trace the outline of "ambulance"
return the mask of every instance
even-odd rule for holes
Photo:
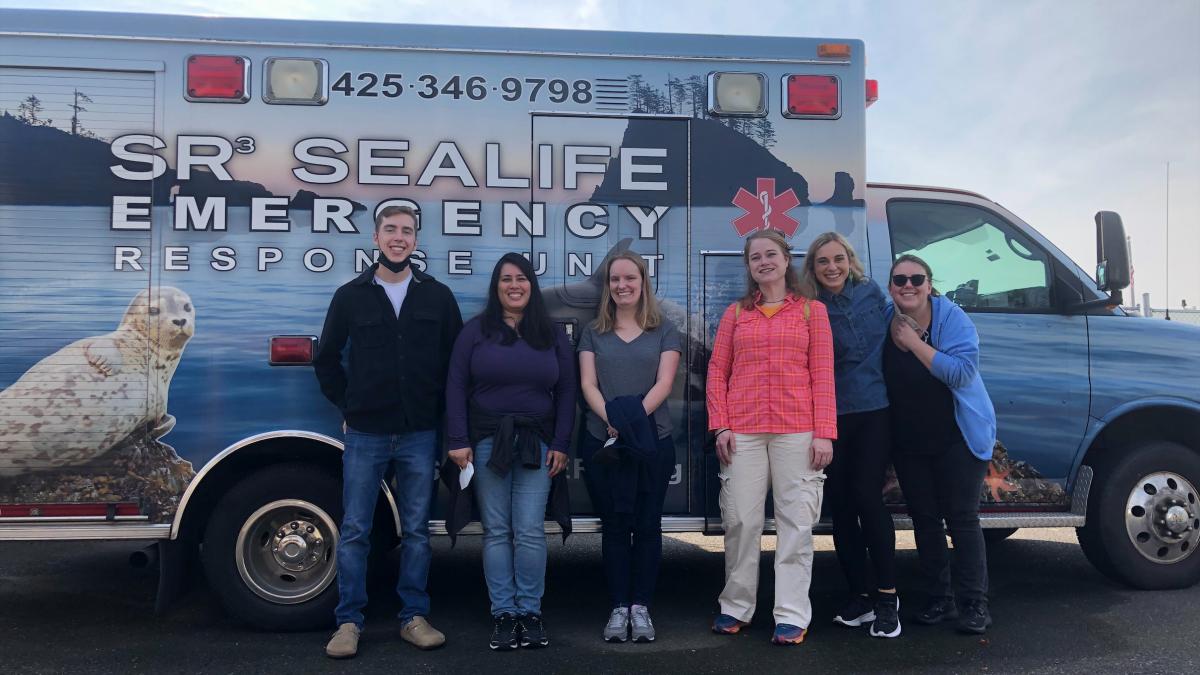
[[[1023,527],[1077,527],[1083,551],[1104,574],[1136,588],[1187,588],[1200,575],[1200,328],[1126,317],[1119,303],[1130,274],[1123,225],[1115,212],[1096,213],[1097,263],[1093,276],[1025,221],[989,198],[965,190],[868,183],[865,120],[878,88],[865,74],[865,44],[856,40],[473,28],[0,9],[0,540],[149,540],[161,570],[158,609],[163,610],[196,564],[232,616],[267,629],[310,628],[332,622],[340,515],[341,418],[319,392],[310,364],[331,293],[373,263],[373,214],[387,205],[408,205],[419,212],[417,266],[450,286],[467,318],[483,309],[491,267],[504,252],[519,251],[532,260],[554,318],[574,338],[595,315],[605,257],[629,249],[645,258],[664,311],[684,335],[683,361],[670,399],[677,459],[662,524],[665,532],[720,532],[718,484],[703,400],[707,358],[722,310],[744,289],[743,237],[761,228],[777,229],[801,255],[816,235],[833,229],[848,238],[880,284],[897,254],[916,253],[932,264],[939,289],[968,313],[980,332],[982,374],[998,414],[998,442],[981,497],[985,531],[994,542]],[[399,535],[395,497],[386,482],[379,492],[375,550],[390,549]],[[569,471],[576,534],[600,530],[574,458]],[[884,491],[899,527],[911,527],[893,478]],[[439,497],[432,527],[444,533]]]

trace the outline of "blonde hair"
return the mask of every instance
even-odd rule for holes
[[[756,297],[760,290],[750,271],[749,264],[750,247],[753,241],[760,239],[768,239],[780,249],[787,260],[788,266],[785,272],[785,282],[787,290],[796,296],[812,299],[816,295],[808,294],[802,286],[796,270],[792,263],[791,247],[787,240],[780,232],[769,229],[754,232],[746,238],[743,251],[743,261],[746,267],[747,290],[745,294],[738,302],[746,309],[753,309]]]
[[[802,263],[801,272],[801,283],[807,293],[811,293],[811,297],[815,297],[822,287],[817,279],[814,267],[817,251],[827,244],[836,242],[845,249],[849,264],[850,278],[857,282],[866,278],[864,268],[854,249],[845,237],[836,232],[830,231],[817,236],[810,245]]]
[[[616,305],[612,295],[609,280],[613,264],[620,260],[626,260],[634,264],[641,278],[641,291],[635,315],[638,326],[643,330],[650,330],[662,325],[662,316],[655,295],[650,287],[648,269],[644,259],[636,253],[626,250],[612,256],[604,265],[600,299],[597,311],[597,317],[592,325],[596,333],[607,333],[616,327]]]

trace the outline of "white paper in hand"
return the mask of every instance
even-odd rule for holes
[[[473,463],[468,462],[465,467],[460,470],[459,481],[460,489],[466,489],[468,486],[473,476],[474,472]]]

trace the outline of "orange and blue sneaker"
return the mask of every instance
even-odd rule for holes
[[[743,622],[730,615],[721,613],[717,617],[712,624],[712,631],[717,634],[728,635],[738,634],[742,628],[749,624],[747,622]]]
[[[776,625],[774,633],[771,640],[775,645],[790,645],[801,644],[806,637],[807,629],[799,627],[794,625],[781,623]]]

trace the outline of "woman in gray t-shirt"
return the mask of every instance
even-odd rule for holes
[[[661,516],[667,486],[675,468],[675,453],[666,403],[680,359],[681,346],[678,332],[661,314],[650,286],[645,261],[635,253],[626,251],[611,257],[606,266],[597,319],[585,328],[578,345],[582,391],[588,409],[579,447],[587,488],[603,525],[602,554],[612,611],[602,636],[609,642],[652,641],[656,638],[648,610],[658,573],[662,547]],[[639,460],[626,451],[597,453],[609,439],[620,435],[607,418],[606,403],[621,397],[641,397],[641,411],[649,417],[656,441],[652,460]]]

